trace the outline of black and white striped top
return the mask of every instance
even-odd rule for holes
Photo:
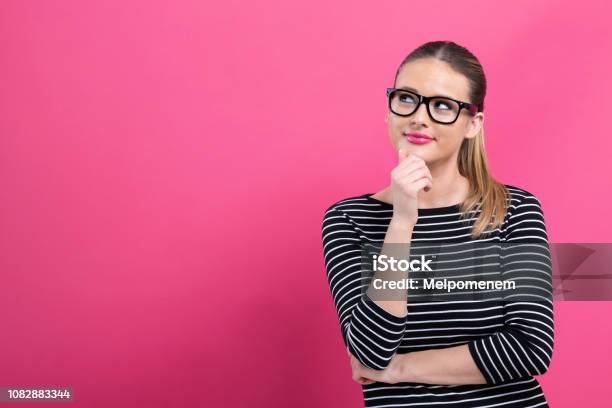
[[[546,373],[551,360],[554,341],[553,301],[534,301],[498,302],[490,300],[419,302],[408,300],[408,315],[401,318],[389,313],[370,300],[364,292],[361,277],[361,244],[366,243],[383,243],[393,211],[392,205],[370,197],[373,193],[339,200],[326,210],[322,225],[322,238],[327,278],[337,313],[344,343],[355,357],[368,367],[381,370],[387,366],[394,354],[468,344],[470,353],[488,384],[438,385],[405,382],[392,385],[378,382],[362,386],[366,407],[525,407],[548,407],[539,382],[532,376]],[[505,184],[511,196],[508,210],[502,227],[480,239],[497,242],[542,241],[548,249],[548,240],[543,213],[539,200],[526,190]],[[446,207],[418,209],[418,222],[414,226],[411,243],[445,240],[456,242],[471,241],[470,230],[478,215],[478,211],[472,212],[467,223],[460,218],[459,204]],[[540,272],[550,280],[551,271],[549,262],[507,262],[516,270],[526,268]]]

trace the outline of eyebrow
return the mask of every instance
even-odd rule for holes
[[[414,88],[406,86],[402,86],[404,87],[396,88],[398,89],[411,91],[417,93],[419,93],[419,91],[418,91]],[[450,99],[457,100],[459,99],[453,97],[441,94],[437,94],[434,96],[438,96],[443,97]]]

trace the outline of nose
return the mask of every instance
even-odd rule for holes
[[[411,122],[411,124],[416,125],[426,125],[429,118],[428,115],[427,111],[427,107],[425,103],[421,103],[417,110],[410,116]]]

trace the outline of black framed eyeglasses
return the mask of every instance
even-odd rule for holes
[[[425,103],[429,117],[435,122],[443,124],[452,124],[457,120],[462,109],[467,109],[471,114],[475,114],[479,112],[477,105],[441,96],[432,96],[428,97],[420,95],[415,92],[403,89],[391,88],[387,88],[386,91],[388,99],[388,105],[391,112],[399,116],[406,117],[411,115],[416,112],[422,103]]]

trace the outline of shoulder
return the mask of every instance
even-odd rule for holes
[[[361,206],[368,205],[370,200],[365,195],[353,196],[338,200],[327,207],[323,215],[322,224],[322,236],[325,250],[330,251],[338,245],[351,241],[358,242],[359,240],[355,226],[355,221],[351,218],[351,214]]]
[[[503,229],[506,239],[511,240],[527,238],[532,238],[547,239],[547,237],[544,214],[540,200],[536,195],[525,189],[514,185],[504,184],[507,189],[510,196],[509,204],[504,223]]]
[[[360,209],[365,209],[369,207],[376,207],[376,204],[371,202],[371,200],[367,198],[367,194],[363,194],[361,195],[351,196],[336,201],[330,205],[325,209],[324,215],[324,219],[331,216],[346,215],[352,211]]]
[[[508,184],[504,184],[504,185],[510,194],[512,199],[521,201],[525,200],[539,201],[537,197],[529,191],[517,186]]]
[[[538,197],[534,194],[527,190],[517,186],[508,184],[504,184],[504,185],[508,191],[510,198],[509,202],[508,215],[516,214],[530,210],[536,210],[542,212],[542,206]]]

